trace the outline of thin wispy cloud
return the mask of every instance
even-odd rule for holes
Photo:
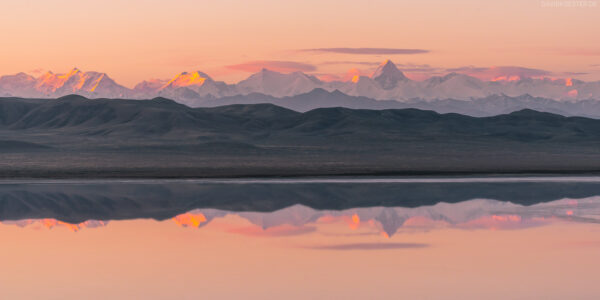
[[[399,67],[412,67],[427,68],[432,67],[428,64],[424,64],[406,63],[402,64],[400,63],[396,63],[396,66]]]
[[[516,79],[520,78],[541,77],[554,75],[553,73],[546,70],[522,67],[518,66],[508,66],[486,67],[477,67],[467,66],[469,67],[450,68],[445,71],[450,72],[454,72],[472,76],[484,80],[510,79],[512,78]]]
[[[588,75],[591,73],[585,72],[562,72],[561,74],[572,76],[579,76],[584,75]]]
[[[352,243],[348,244],[325,245],[311,246],[305,248],[320,250],[377,250],[407,249],[424,248],[429,247],[429,244],[415,243]]]
[[[284,72],[286,73],[299,71],[304,72],[309,72],[316,71],[317,67],[311,64],[291,61],[279,61],[262,60],[258,61],[251,61],[238,64],[230,65],[226,66],[226,68],[231,69],[248,72],[257,72],[263,69],[267,69],[279,72]]]
[[[372,66],[377,66],[381,63],[380,62],[376,62],[358,61],[327,61],[319,64],[320,65],[349,65],[354,66],[352,65]]]
[[[406,64],[402,65],[400,64],[396,66],[403,72],[404,72],[407,77],[413,80],[424,80],[433,76],[443,75],[446,72],[443,68],[433,67],[427,64],[421,64],[423,65],[415,64]]]
[[[600,56],[600,49],[569,49],[567,50],[562,50],[561,49],[560,54],[566,55],[581,56]]]
[[[280,236],[295,236],[299,235],[308,234],[316,231],[316,227],[312,226],[301,226],[299,227],[287,225],[280,225],[278,226],[264,229],[258,226],[249,226],[229,229],[227,232],[250,236]]]
[[[405,67],[400,67],[399,69],[404,72],[424,72],[428,73],[431,72],[435,72],[439,69],[435,68],[429,67],[411,67],[403,68]]]
[[[311,73],[311,75],[315,76],[320,80],[326,82],[339,81],[343,81],[345,78],[342,76],[336,74],[324,73]]]
[[[403,63],[395,63],[396,67],[400,69],[401,71],[406,72],[428,72],[426,73],[442,71],[444,70],[441,68],[435,67],[428,64],[423,64],[407,63],[401,64]]]
[[[403,55],[418,54],[429,53],[429,50],[421,49],[395,48],[315,48],[311,49],[304,49],[300,51],[305,52],[318,52],[331,53],[346,54],[369,55]]]

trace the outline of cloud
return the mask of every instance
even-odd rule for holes
[[[355,68],[350,68],[347,72],[343,73],[311,73],[311,75],[317,76],[320,80],[325,82],[338,81],[348,81],[352,79],[356,76],[368,76],[374,71],[370,68],[367,70]]]
[[[440,68],[430,67],[426,65],[421,66],[405,67],[399,66],[398,68],[403,72],[404,72],[406,76],[412,80],[416,80],[418,81],[425,80],[433,76],[439,76],[445,74],[445,70]]]
[[[312,226],[302,226],[298,227],[285,224],[277,226],[268,228],[265,229],[255,225],[237,228],[233,228],[226,231],[233,233],[250,236],[259,236],[270,237],[285,236],[293,236],[306,234],[311,233],[316,231],[316,228]]]
[[[359,68],[354,67],[350,69],[345,73],[313,73],[313,75],[318,76],[323,81],[329,82],[332,81],[348,81],[358,76],[370,76],[375,70],[377,66],[381,65],[381,62],[351,61],[330,61],[321,63],[321,65],[333,64],[347,65],[351,66],[356,64]],[[422,80],[430,77],[434,75],[439,75],[445,73],[445,69],[432,66],[428,64],[417,64],[408,62],[410,63],[396,63],[395,65],[408,77],[414,80]],[[365,66],[363,68],[359,66]]]
[[[327,245],[313,246],[305,247],[310,249],[325,250],[385,250],[400,249],[404,249],[425,248],[430,246],[428,244],[416,243],[351,243],[347,244]]]
[[[400,63],[396,63],[394,64],[398,67],[416,67],[425,68],[429,68],[432,67],[428,64],[424,64],[406,63],[402,64]]]
[[[568,49],[570,50],[565,50],[561,51],[561,54],[565,55],[582,56],[600,56],[600,49]]]
[[[560,74],[562,74],[570,76],[589,75],[591,73],[585,72],[563,72]]]
[[[310,74],[315,76],[320,80],[325,82],[340,81],[341,81],[345,79],[344,77],[337,74],[323,73],[312,73]]]
[[[545,78],[568,77],[588,75],[590,73],[580,72],[553,72],[541,69],[530,68],[518,66],[501,66],[485,67],[467,66],[455,68],[445,68],[433,66],[427,64],[405,63],[397,63],[396,66],[408,77],[413,80],[424,80],[433,76],[442,76],[452,72],[463,74],[475,77],[483,81],[516,80],[527,78]],[[356,76],[369,76],[373,70],[370,65],[364,64],[368,66],[362,69],[354,68],[344,74],[329,74],[321,73],[317,75],[322,81],[333,81],[335,80],[346,81],[350,80]],[[347,61],[340,61],[341,64]]]
[[[405,64],[396,64],[396,65],[400,70],[404,72],[419,73],[426,73],[431,74],[438,73],[444,71],[443,69],[435,67],[433,67],[428,64],[421,64],[407,63]]]
[[[467,66],[469,67],[451,68],[445,71],[464,74],[478,78],[482,80],[495,80],[506,79],[508,80],[524,78],[550,76],[554,73],[545,70],[514,66],[483,67],[477,67]]]
[[[437,72],[438,69],[430,67],[425,67],[421,68],[419,67],[415,67],[409,68],[399,67],[400,70],[404,72],[421,72],[426,73]]]
[[[397,55],[401,54],[405,55],[412,54],[421,54],[430,52],[429,50],[419,49],[388,48],[314,48],[312,49],[304,49],[300,51],[305,52],[323,52],[330,53],[347,54],[370,55]]]
[[[251,61],[239,64],[231,65],[226,66],[226,68],[248,72],[257,72],[263,69],[268,69],[279,72],[284,72],[286,73],[298,71],[305,72],[311,72],[317,70],[316,66],[310,64],[291,61],[274,61],[262,60],[260,61]]]
[[[346,237],[365,236],[379,236],[382,234],[378,231],[373,231],[371,232],[360,232],[340,233],[329,233],[323,232],[319,234],[321,235],[331,237]]]
[[[568,242],[563,245],[581,247],[600,247],[600,240],[590,240],[588,241],[582,241]]]
[[[358,61],[328,61],[320,63],[320,65],[356,65],[373,66],[377,66],[381,63],[380,62],[376,62]]]
[[[445,69],[449,72],[466,73],[474,73],[483,72],[489,69],[490,68],[480,67],[476,67],[468,66],[466,67],[451,68]]]

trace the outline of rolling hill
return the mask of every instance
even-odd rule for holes
[[[124,176],[182,177],[364,174],[411,174],[467,172],[577,172],[600,171],[600,120],[580,117],[570,117],[527,109],[490,117],[473,117],[454,113],[442,114],[433,111],[414,109],[392,109],[372,110],[335,107],[314,109],[303,113],[270,104],[244,104],[199,108],[192,108],[164,98],[149,100],[87,99],[80,96],[67,96],[55,100],[6,98],[0,100],[0,146],[4,145],[0,155],[4,164],[0,166],[0,176]]]

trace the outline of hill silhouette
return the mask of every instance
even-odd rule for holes
[[[596,150],[600,143],[600,120],[580,117],[570,117],[527,109],[491,117],[477,117],[415,109],[364,110],[336,107],[315,109],[302,113],[270,104],[233,105],[205,108],[192,108],[164,98],[148,100],[92,99],[72,95],[53,100],[8,98],[0,100],[0,152],[7,164],[0,168],[0,176],[38,175],[43,176],[125,176],[181,177],[300,175],[455,173],[468,172],[593,172],[600,170],[600,156]],[[37,155],[26,155],[32,151],[39,151]]]

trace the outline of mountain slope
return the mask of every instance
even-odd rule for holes
[[[583,172],[600,171],[600,120],[524,110],[492,117],[479,118],[456,114],[441,114],[431,111],[412,109],[363,110],[336,107],[315,109],[302,113],[269,104],[235,105],[206,108],[193,108],[162,98],[150,100],[133,100],[89,99],[79,96],[67,96],[56,100],[9,98],[0,99],[0,145],[5,145],[0,152],[0,177],[198,177],[331,175],[354,174],[409,174],[535,172]]]
[[[163,98],[148,100],[121,100],[99,99],[92,100],[73,95],[50,101],[28,100],[8,98],[0,100],[0,123],[2,128],[10,130],[58,130],[92,134],[114,134],[118,132],[137,135],[186,134],[211,131],[226,134],[244,133],[256,129],[256,124],[263,124],[261,129],[276,135],[313,134],[319,136],[335,134],[354,136],[364,135],[373,138],[395,138],[406,136],[417,138],[428,136],[451,137],[510,138],[523,134],[535,137],[542,136],[546,139],[577,138],[600,138],[600,120],[564,116],[530,110],[524,110],[492,117],[478,118],[456,114],[441,114],[431,111],[412,109],[396,109],[374,110],[339,108],[320,108],[300,113],[270,104],[235,105],[212,108],[191,108]],[[344,95],[318,90],[313,93],[326,95]]]

